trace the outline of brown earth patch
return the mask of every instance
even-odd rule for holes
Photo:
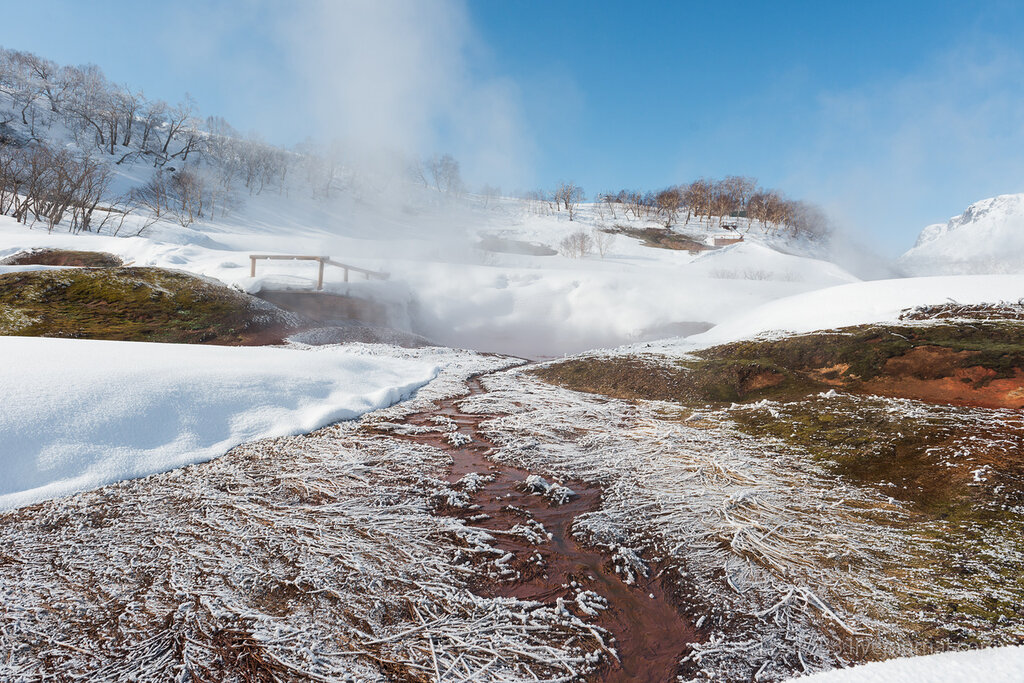
[[[118,267],[124,265],[123,260],[115,255],[105,252],[77,250],[41,249],[17,253],[0,261],[0,265],[42,265],[108,268]]]
[[[458,506],[443,504],[437,508],[440,513],[460,518],[496,534],[495,547],[507,553],[503,566],[514,577],[499,581],[479,575],[474,590],[479,594],[561,604],[573,614],[591,621],[609,632],[616,654],[604,657],[598,679],[607,682],[648,681],[655,683],[673,681],[683,672],[679,662],[689,649],[687,643],[703,639],[699,631],[682,616],[684,589],[665,580],[676,574],[653,562],[645,575],[637,571],[631,582],[623,579],[637,568],[619,564],[607,549],[585,545],[571,531],[575,517],[601,509],[601,489],[577,480],[563,482],[573,493],[566,499],[552,498],[527,484],[528,471],[495,462],[489,456],[497,447],[477,430],[477,426],[495,415],[462,412],[458,406],[464,397],[439,401],[436,410],[406,417],[407,424],[434,429],[401,437],[443,449],[454,461],[446,481],[460,489],[468,476],[483,475],[484,479],[465,488],[470,504]],[[485,391],[478,380],[469,381],[471,395]],[[449,431],[436,431],[437,421],[450,422]],[[601,599],[593,603],[595,592]]]
[[[915,399],[935,403],[992,408],[1024,409],[1024,370],[1015,367],[1013,378],[998,378],[992,369],[976,366],[954,368],[949,376],[930,378],[924,378],[910,374],[895,373],[859,385],[860,392],[890,397]]]

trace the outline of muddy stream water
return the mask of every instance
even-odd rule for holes
[[[446,418],[454,421],[465,443],[454,446],[448,432],[429,432],[401,437],[443,449],[454,459],[447,480],[453,484],[472,472],[493,477],[472,494],[469,508],[453,507],[442,512],[468,521],[472,525],[496,532],[494,546],[513,556],[502,564],[519,577],[509,581],[482,580],[475,590],[487,596],[508,596],[554,604],[561,598],[568,610],[607,630],[614,638],[607,643],[617,652],[617,660],[606,655],[596,680],[612,682],[637,681],[656,683],[675,680],[680,660],[688,650],[686,643],[702,640],[694,626],[684,619],[671,600],[671,587],[662,582],[656,565],[648,577],[638,576],[631,586],[614,569],[611,556],[606,551],[581,544],[571,533],[572,522],[578,515],[600,509],[601,489],[578,481],[562,482],[576,494],[561,505],[523,486],[530,472],[495,462],[487,457],[497,448],[477,430],[478,425],[494,415],[463,413],[458,406],[465,396],[439,402],[437,409],[407,417],[408,424],[434,426]],[[585,617],[575,599],[581,591],[593,591],[607,600],[607,609],[597,609],[598,616]],[[551,538],[535,544],[521,534],[500,534],[520,524],[540,530]],[[486,392],[477,379],[469,380],[471,395]]]

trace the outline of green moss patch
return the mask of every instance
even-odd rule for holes
[[[574,390],[602,394],[617,398],[673,401],[689,405],[742,402],[770,398],[801,397],[813,390],[825,388],[825,384],[803,377],[767,360],[755,359],[736,359],[684,360],[673,362],[632,357],[600,357],[569,360],[537,369],[534,373],[546,381]]]
[[[298,326],[298,318],[260,300],[217,283],[184,273],[156,268],[119,268],[36,271],[0,275],[0,334],[157,342],[236,344],[280,343],[286,334]]]

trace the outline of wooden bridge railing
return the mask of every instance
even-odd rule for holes
[[[325,264],[344,269],[344,281],[349,282],[349,270],[364,274],[367,279],[388,279],[389,273],[374,271],[338,262],[326,256],[294,255],[274,255],[254,254],[250,255],[251,265],[250,277],[256,277],[256,260],[306,260],[319,262],[318,276],[316,290],[321,291],[323,287]]]

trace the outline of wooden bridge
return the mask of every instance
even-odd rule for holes
[[[335,261],[327,256],[295,255],[276,255],[254,254],[250,255],[251,265],[250,277],[256,277],[256,260],[296,260],[317,261],[319,264],[316,291],[323,291],[323,286],[325,266],[329,265],[344,269],[344,281],[348,283],[350,271],[364,274],[367,280],[372,279],[378,279],[385,280],[389,278],[389,273],[370,270]]]

